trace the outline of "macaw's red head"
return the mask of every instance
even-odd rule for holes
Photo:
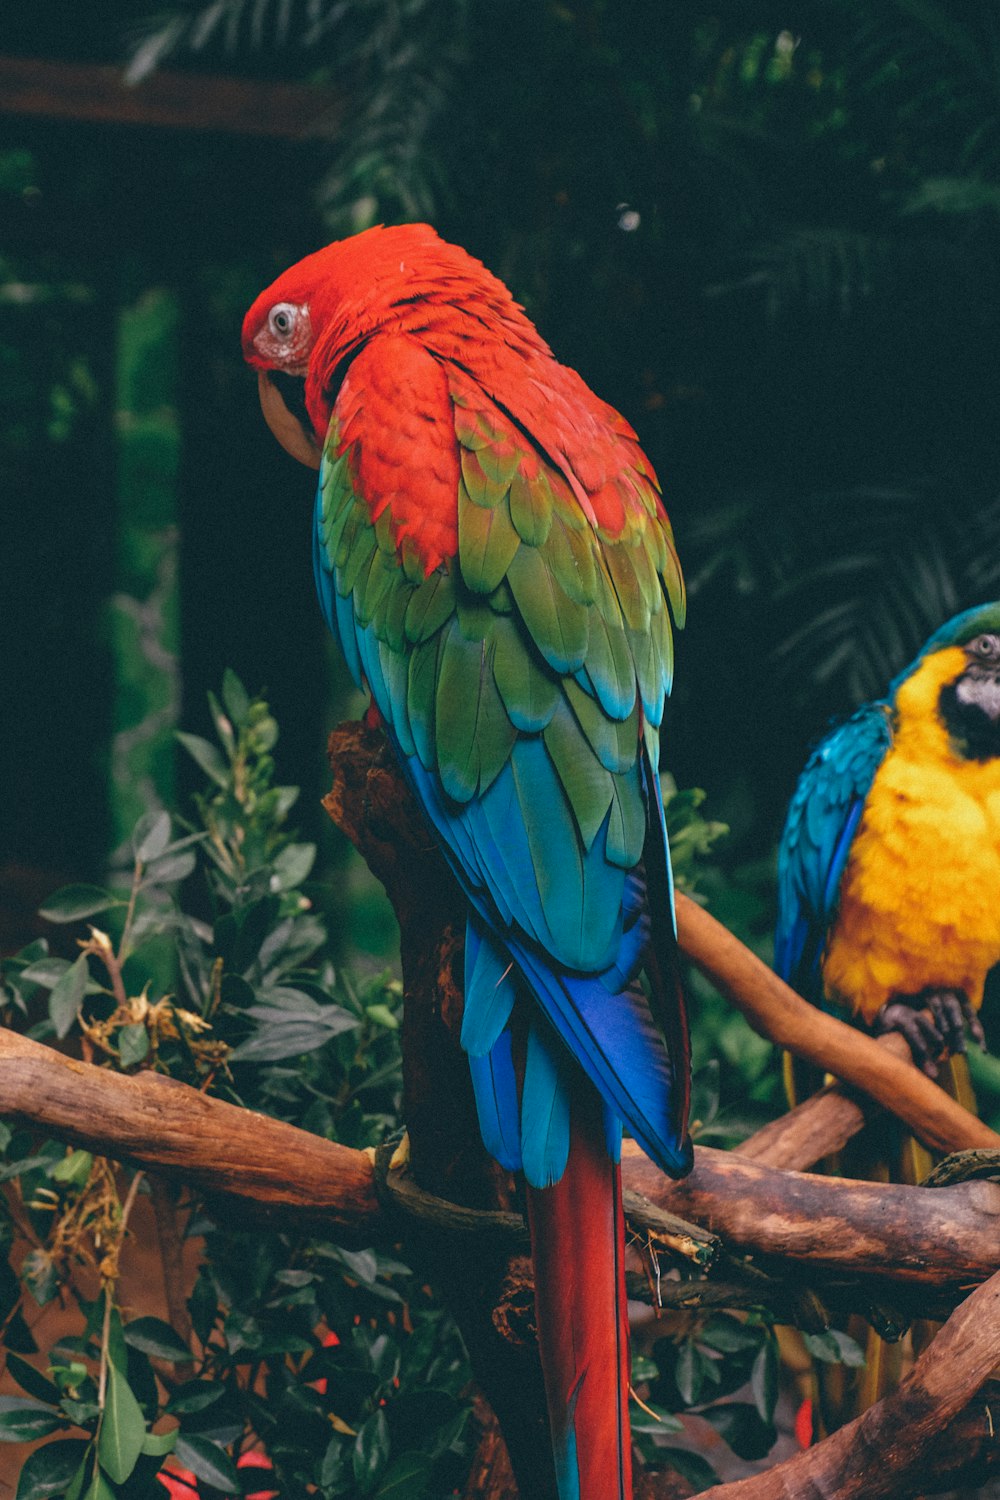
[[[301,461],[317,468],[331,409],[349,361],[377,329],[390,327],[401,330],[419,323],[424,331],[430,306],[452,313],[471,296],[487,316],[491,314],[540,343],[537,335],[502,283],[465,251],[444,241],[425,223],[393,227],[377,227],[308,255],[277,278],[255,301],[244,319],[242,342],[245,360],[258,371],[260,398],[265,417],[281,444]]]

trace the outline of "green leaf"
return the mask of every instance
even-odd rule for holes
[[[64,1039],[76,1021],[89,979],[89,971],[86,955],[82,953],[52,988],[49,999],[49,1014],[58,1039]]]
[[[174,1428],[161,1433],[148,1432],[144,1439],[142,1447],[142,1455],[152,1457],[163,1457],[174,1451],[179,1435],[179,1428]]]
[[[136,860],[145,865],[158,858],[165,850],[170,842],[171,826],[170,814],[161,810],[144,814],[137,823],[132,836],[132,842]]]
[[[149,1035],[144,1022],[136,1022],[123,1025],[118,1032],[117,1037],[120,1064],[122,1068],[129,1068],[142,1062],[149,1053]]]
[[[224,1491],[240,1492],[240,1479],[233,1461],[220,1445],[202,1436],[181,1433],[178,1437],[175,1450],[175,1455],[179,1463],[190,1470],[202,1481]]]
[[[319,1482],[321,1490],[325,1492],[333,1488],[336,1483],[339,1487],[339,1482],[343,1473],[347,1448],[342,1438],[338,1436],[331,1439],[324,1454],[320,1469]]]
[[[46,1436],[65,1424],[61,1414],[50,1406],[28,1398],[5,1396],[0,1398],[0,1442],[31,1442]]]
[[[209,1407],[221,1398],[225,1393],[226,1388],[222,1383],[208,1380],[192,1380],[179,1387],[171,1396],[164,1409],[167,1413],[180,1415],[197,1413]]]
[[[778,1358],[776,1342],[772,1336],[768,1338],[755,1358],[751,1373],[751,1387],[757,1410],[762,1420],[767,1423],[772,1423],[778,1394]]]
[[[39,914],[48,921],[55,923],[69,923],[127,903],[106,889],[86,884],[78,884],[65,887],[50,896],[39,910]]]
[[[354,1028],[356,1024],[352,1019],[349,1026],[328,1026],[325,1022],[292,1020],[262,1027],[233,1050],[228,1059],[230,1063],[252,1061],[257,1062],[276,1061],[315,1051],[341,1031]]]
[[[103,1472],[99,1468],[94,1475],[91,1485],[87,1490],[84,1500],[116,1500],[115,1493],[107,1481]]]
[[[210,742],[198,736],[178,731],[176,737],[206,775],[219,786],[225,788],[228,784],[228,769],[219,750]]]
[[[390,1439],[387,1420],[384,1410],[379,1408],[361,1427],[355,1440],[353,1455],[353,1469],[355,1478],[362,1492],[366,1494],[371,1492],[380,1473],[385,1468],[389,1453]]]
[[[864,1352],[856,1342],[846,1334],[836,1329],[831,1328],[819,1334],[803,1334],[803,1340],[807,1349],[816,1359],[828,1363],[841,1363],[852,1368],[864,1366],[866,1362]]]
[[[339,1246],[335,1248],[335,1256],[362,1285],[370,1286],[375,1282],[377,1275],[377,1260],[374,1252],[369,1250],[352,1251]]]
[[[28,1362],[15,1353],[7,1352],[7,1369],[12,1378],[27,1392],[40,1401],[53,1404],[58,1403],[60,1396],[58,1387]]]
[[[226,668],[223,675],[222,690],[222,698],[227,712],[234,725],[239,729],[245,723],[250,705],[250,698],[241,680],[232,669]]]
[[[691,1406],[698,1400],[703,1380],[702,1360],[692,1340],[687,1338],[678,1348],[675,1362],[674,1377],[680,1395],[686,1406]]]
[[[657,1449],[657,1457],[664,1464],[682,1475],[699,1492],[719,1482],[717,1472],[699,1455],[686,1449],[670,1447]]]
[[[59,957],[47,956],[27,965],[18,976],[20,982],[36,984],[51,989],[71,967],[70,961]]]
[[[315,844],[307,843],[289,844],[277,854],[272,862],[272,874],[269,887],[273,891],[285,891],[292,890],[308,877],[316,858],[317,848]]]
[[[720,1313],[710,1316],[697,1335],[699,1342],[722,1353],[734,1353],[755,1349],[759,1346],[764,1335],[761,1329],[751,1327],[732,1315]]]
[[[126,1344],[150,1356],[174,1363],[184,1362],[191,1359],[191,1350],[167,1323],[155,1317],[144,1316],[132,1320],[124,1326],[124,1337]]]
[[[646,1355],[636,1354],[632,1357],[631,1378],[633,1385],[643,1382],[656,1379],[659,1373],[658,1367],[655,1361]]]
[[[186,850],[179,852],[167,852],[146,867],[144,885],[156,884],[165,885],[181,881],[187,878],[196,867],[197,857],[194,851]]]
[[[122,1319],[118,1307],[112,1306],[108,1329],[108,1359],[116,1368],[120,1375],[127,1377],[129,1359],[127,1348],[125,1344]]]
[[[188,1300],[188,1308],[191,1315],[194,1331],[202,1343],[206,1342],[213,1326],[218,1312],[218,1296],[213,1281],[206,1268],[201,1266],[191,1296]]]
[[[399,1029],[400,1021],[396,1014],[385,1003],[379,1002],[365,1008],[365,1014],[370,1021],[386,1029],[394,1031]]]
[[[375,1500],[419,1500],[425,1493],[429,1483],[433,1466],[430,1458],[426,1454],[410,1452],[401,1455],[390,1463],[385,1470],[375,1491]]]
[[[64,1439],[47,1444],[30,1454],[21,1468],[15,1500],[45,1500],[51,1496],[63,1493],[72,1481],[90,1449],[89,1442],[79,1439]]]
[[[645,1401],[646,1410],[634,1404],[630,1409],[630,1425],[633,1432],[666,1435],[684,1431],[684,1427],[677,1417],[657,1404]]]
[[[0,1183],[13,1179],[39,1167],[51,1167],[51,1158],[43,1155],[37,1155],[5,1164],[0,1170]]]
[[[57,1292],[59,1283],[54,1263],[50,1254],[40,1247],[29,1252],[22,1264],[21,1277],[40,1306],[44,1306],[53,1299]]]
[[[141,1409],[127,1381],[113,1361],[108,1362],[108,1389],[98,1437],[98,1455],[101,1466],[116,1484],[123,1484],[132,1472],[141,1452],[146,1435],[146,1423]]]
[[[739,1402],[727,1402],[701,1409],[699,1415],[707,1420],[739,1457],[749,1461],[755,1461],[766,1457],[778,1437],[772,1424],[763,1420],[755,1406]]]
[[[86,1182],[90,1173],[93,1161],[92,1153],[80,1149],[75,1149],[54,1164],[49,1173],[50,1179],[81,1188]]]

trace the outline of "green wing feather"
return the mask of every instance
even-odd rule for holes
[[[548,926],[608,922],[586,884],[584,858],[602,836],[607,862],[627,871],[641,859],[646,818],[636,759],[641,723],[655,761],[659,717],[672,670],[671,616],[681,617],[685,600],[670,529],[640,459],[621,481],[629,499],[621,536],[598,535],[583,514],[564,476],[491,401],[464,381],[452,394],[461,474],[457,497],[458,553],[424,578],[411,537],[398,547],[389,505],[374,520],[357,483],[349,450],[337,456],[339,433],[333,420],[322,477],[320,535],[335,576],[335,587],[368,641],[363,660],[381,681],[369,683],[407,753],[415,754],[455,804],[483,795],[509,763]],[[541,801],[524,782],[515,747],[541,735],[554,795]]]

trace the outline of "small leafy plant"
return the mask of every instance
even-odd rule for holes
[[[166,1187],[98,1156],[0,1124],[0,1324],[8,1374],[24,1394],[0,1398],[0,1442],[37,1443],[21,1468],[17,1500],[106,1500],[182,1492],[171,1475],[185,1474],[204,1493],[241,1494],[240,1458],[262,1448],[273,1471],[266,1479],[281,1496],[391,1495],[397,1500],[450,1489],[462,1476],[468,1440],[468,1366],[456,1329],[408,1267],[391,1254],[345,1249],[312,1235],[240,1229],[216,1221],[192,1192],[177,1201]],[[317,851],[287,831],[297,790],[275,785],[272,752],[279,731],[265,704],[227,672],[220,701],[210,700],[219,743],[179,736],[206,776],[190,825],[161,812],[144,817],[133,834],[131,868],[104,887],[73,885],[49,898],[42,915],[76,935],[76,957],[60,957],[38,940],[4,965],[0,1016],[37,1039],[75,1047],[84,1059],[125,1074],[152,1070],[356,1147],[375,1145],[399,1123],[399,983],[384,975],[354,983],[329,958],[326,928],[304,888]],[[135,1202],[152,1193],[176,1313],[171,1324],[124,1307],[119,1282]],[[55,1300],[77,1307],[78,1329],[41,1352],[29,1326]],[[201,1263],[192,1286],[168,1244],[183,1232],[202,1243]]]

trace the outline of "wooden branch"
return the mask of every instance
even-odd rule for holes
[[[771,1166],[800,1171],[805,1170],[825,1156],[839,1151],[865,1127],[876,1109],[871,1100],[864,1102],[849,1095],[839,1083],[829,1084],[780,1117],[770,1122],[732,1149],[736,1154]],[[878,1039],[880,1044],[897,1041],[910,1053],[906,1040],[896,1033]]]
[[[209,1193],[224,1194],[259,1213],[294,1214],[347,1237],[346,1243],[369,1242],[385,1220],[376,1195],[373,1162],[368,1154],[335,1144],[285,1123],[205,1096],[182,1083],[148,1072],[127,1076],[70,1058],[8,1030],[0,1029],[0,1114],[40,1126],[68,1142],[177,1177]]]
[[[823,1157],[839,1151],[880,1113],[875,1101],[863,1095],[855,1096],[840,1083],[831,1082],[785,1114],[764,1126],[733,1149],[739,1155],[776,1167],[802,1171],[812,1166]],[[876,1045],[912,1065],[912,1056],[906,1040],[898,1033],[892,1032],[875,1038]]]
[[[684,953],[744,1015],[758,1033],[865,1093],[903,1121],[932,1149],[947,1152],[971,1148],[1000,1149],[1000,1135],[967,1111],[915,1067],[865,1033],[808,1004],[710,914],[679,892],[676,901],[679,943]]]
[[[983,1445],[995,1467],[998,1440],[984,1406],[965,1412],[995,1369],[1000,1341],[1000,1275],[999,1271],[960,1304],[897,1390],[814,1447],[752,1478],[717,1486],[703,1492],[706,1500],[802,1500],[814,1496],[834,1497],[838,1500],[902,1500],[928,1491],[934,1468],[944,1469],[943,1484],[948,1487],[956,1483],[955,1446],[947,1427],[961,1415],[963,1432],[978,1423],[980,1432],[990,1422]]]
[[[343,113],[343,101],[329,90],[308,85],[158,70],[138,84],[127,85],[122,68],[0,55],[0,113],[162,128],[187,129],[289,139],[328,134]]]
[[[0,1030],[0,1113],[39,1126],[68,1141],[183,1179],[211,1194],[230,1197],[243,1208],[312,1224],[353,1244],[393,1238],[404,1223],[440,1238],[447,1258],[464,1242],[479,1256],[490,1237],[513,1255],[524,1249],[521,1217],[498,1204],[487,1213],[431,1195],[410,1177],[390,1172],[380,1201],[372,1155],[335,1144],[284,1123],[205,1096],[186,1086],[148,1072],[129,1077],[72,1059],[8,1030]],[[693,1174],[673,1184],[629,1141],[622,1155],[631,1226],[638,1234],[679,1235],[677,1219],[701,1226],[736,1251],[845,1276],[874,1276],[898,1285],[953,1288],[982,1280],[996,1268],[1000,1221],[1000,1184],[978,1180],[935,1189],[867,1183],[783,1171],[724,1152],[698,1146]]]
[[[623,1144],[623,1182],[653,1203],[720,1236],[726,1247],[828,1273],[868,1276],[906,1285],[966,1286],[994,1273],[1000,1259],[1000,1184],[984,1181],[961,1183],[949,1188],[933,1189],[789,1172],[708,1148],[695,1148],[695,1170],[679,1183],[666,1179],[633,1141]]]

